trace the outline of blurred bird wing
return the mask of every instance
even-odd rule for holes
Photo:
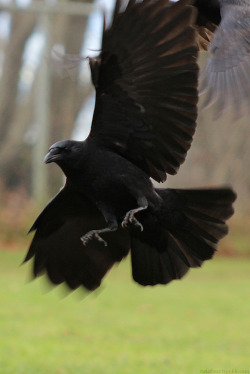
[[[89,290],[93,290],[99,286],[103,277],[116,261],[120,261],[127,255],[130,247],[126,234],[126,230],[120,229],[113,233],[109,234],[103,234],[103,236],[108,243],[107,247],[95,240],[91,240],[87,246],[83,245],[80,239],[82,235],[91,230],[105,227],[107,225],[102,215],[91,201],[73,192],[66,186],[49,203],[38,217],[30,231],[36,231],[27,255],[24,261],[25,262],[34,257],[33,270],[34,277],[46,272],[51,282],[55,284],[59,284],[65,282],[72,290],[82,285]]]
[[[215,33],[210,46],[210,56],[201,77],[202,81],[200,92],[208,91],[203,107],[206,107],[216,102],[216,112],[218,117],[227,105],[233,105],[237,114],[240,115],[240,108],[244,106],[249,107],[250,97],[250,5],[243,4],[235,5],[223,3],[221,7],[222,20],[220,25]]]
[[[212,23],[209,22],[205,25],[207,26],[196,26],[196,28],[198,32],[198,41],[199,49],[202,50],[206,51],[208,50],[212,39],[213,39],[214,33],[217,28],[217,26]]]
[[[175,174],[180,166],[184,161],[192,140],[195,129],[197,114],[197,84],[198,77],[196,33],[192,26],[194,15],[194,10],[186,0],[181,0],[171,5],[168,0],[135,2],[130,0],[125,10],[121,12],[122,1],[117,0],[111,27],[103,31],[102,52],[98,58],[90,61],[93,82],[96,88],[96,102],[90,138],[120,154],[138,166],[154,179],[163,182],[166,178],[166,173]]]

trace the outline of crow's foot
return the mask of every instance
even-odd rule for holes
[[[142,232],[143,230],[143,225],[135,218],[135,214],[140,211],[145,209],[148,207],[140,207],[136,209],[133,209],[127,212],[121,224],[123,228],[127,227],[129,223],[133,224],[138,227],[139,227]]]
[[[107,242],[103,239],[102,240],[101,236],[98,234],[104,231],[102,230],[94,230],[90,231],[80,238],[84,246],[86,246],[90,240],[95,239],[100,242],[104,244],[104,246],[107,246]]]

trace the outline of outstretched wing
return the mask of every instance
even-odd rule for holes
[[[106,224],[102,215],[97,209],[93,203],[83,197],[71,192],[68,187],[64,187],[54,199],[49,203],[38,217],[30,230],[31,231],[35,230],[35,234],[24,262],[29,260],[34,257],[33,268],[33,272],[34,278],[46,272],[50,280],[54,284],[58,284],[66,282],[70,289],[75,289],[81,285],[89,290],[93,290],[99,286],[103,277],[113,264],[122,260],[128,253],[130,246],[127,231],[123,229],[119,229],[115,232],[108,234],[103,234],[103,236],[108,243],[106,247],[101,243],[95,240],[91,240],[85,248],[79,238],[92,229],[104,228]]]
[[[104,30],[101,55],[97,58],[90,60],[93,82],[96,88],[96,103],[91,131],[89,139],[109,148],[125,157],[142,169],[151,177],[158,181],[165,181],[166,173],[175,174],[180,166],[184,161],[192,140],[195,129],[197,114],[197,85],[198,77],[196,33],[193,27],[194,9],[189,5],[187,0],[182,0],[172,4],[167,0],[137,2],[130,0],[125,10],[121,12],[122,0],[117,0],[111,27]]]
[[[221,114],[226,106],[233,105],[236,116],[241,114],[241,107],[244,114],[245,108],[249,108],[250,96],[250,3],[244,0],[231,2],[221,0],[221,10],[222,20],[214,35],[209,48],[210,52],[209,58],[201,77],[202,78],[201,93],[205,91],[207,95],[203,107],[216,103],[216,112],[217,116]]]

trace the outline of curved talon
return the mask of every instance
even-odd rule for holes
[[[104,244],[104,246],[107,246],[107,242],[103,239],[101,237],[98,233],[98,232],[94,230],[92,231],[91,231],[86,234],[80,238],[84,246],[86,246],[91,239],[95,239],[100,242]]]
[[[141,232],[144,230],[142,229],[144,229],[142,224],[134,217],[133,218],[131,222],[132,223],[136,226],[140,228]]]
[[[140,230],[143,231],[143,225],[136,219],[134,215],[136,212],[134,210],[130,210],[132,211],[127,212],[123,220],[121,225],[122,225],[123,228],[128,227],[126,226],[130,223],[133,224],[138,227],[140,227]]]

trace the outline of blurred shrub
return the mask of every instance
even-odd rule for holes
[[[35,203],[28,195],[25,189],[24,188],[14,191],[8,191],[0,194],[0,243],[10,248],[24,246],[28,246],[31,238],[27,234],[29,229],[42,208]],[[219,256],[250,256],[250,217],[237,214],[229,221],[229,233],[220,243],[217,254]]]
[[[39,211],[39,207],[35,203],[27,194],[26,189],[19,189],[15,191],[6,191],[0,195],[0,242],[7,244],[12,244],[17,243],[18,245],[27,243],[28,240],[27,233],[31,225]]]

